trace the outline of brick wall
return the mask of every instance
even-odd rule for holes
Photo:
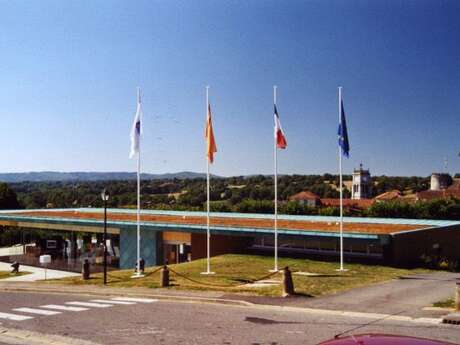
[[[446,257],[452,260],[460,260],[460,225],[440,228],[414,231],[405,233],[400,233],[394,236],[392,240],[392,264],[400,266],[407,266],[420,264],[423,261],[419,258],[423,255],[438,255]]]
[[[225,235],[215,235],[211,234],[211,256],[220,255],[230,253],[241,253],[245,252],[248,247],[252,245],[253,241],[252,237],[231,236]],[[207,257],[207,247],[206,234],[199,234],[193,233],[191,238],[192,248],[192,260],[203,258]]]

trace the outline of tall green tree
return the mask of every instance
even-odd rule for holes
[[[0,183],[0,209],[16,209],[20,208],[16,193],[5,183]]]

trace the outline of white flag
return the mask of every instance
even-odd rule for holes
[[[142,131],[141,127],[142,111],[141,105],[140,90],[138,91],[137,108],[136,113],[132,127],[130,136],[131,138],[131,145],[130,158],[134,158],[135,154],[139,153],[140,145],[140,138]]]

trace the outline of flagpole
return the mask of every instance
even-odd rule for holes
[[[339,144],[339,151],[338,149],[339,157],[339,180],[340,188],[339,186],[340,194],[340,267],[339,271],[344,271],[343,260],[343,188],[342,165],[342,156],[341,147]],[[342,125],[341,120],[342,122],[342,109],[341,105],[342,97],[342,87],[338,87],[339,97],[339,102],[338,100],[339,108],[339,124]]]
[[[277,150],[276,133],[274,133],[274,248],[275,246],[274,253],[274,267],[273,272],[278,272],[278,208],[277,201],[278,197],[277,188]],[[274,84],[273,89],[274,104],[276,107],[276,96],[277,86]]]
[[[209,275],[210,271],[210,218],[209,214],[210,210],[210,197],[209,195],[210,191],[209,170],[209,162],[207,159],[207,272]]]
[[[140,180],[141,158],[141,151],[139,146],[139,150],[137,160],[137,265],[138,271],[137,269],[137,274],[140,275]]]
[[[136,274],[132,276],[135,278],[143,277],[140,270],[140,182],[141,160],[141,151],[140,138],[139,140],[138,150],[137,157],[137,267]],[[138,86],[137,91],[137,95],[138,107],[140,103],[140,89]]]
[[[215,273],[210,271],[210,265],[210,169],[209,158],[207,155],[206,159],[207,179],[207,208],[206,212],[207,220],[207,270],[206,272],[202,272],[202,274],[206,274],[210,275]],[[206,113],[208,117],[209,115],[209,86],[206,86]]]

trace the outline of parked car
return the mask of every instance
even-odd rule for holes
[[[422,338],[410,337],[397,335],[377,334],[363,334],[359,335],[354,335],[343,337],[341,337],[326,341],[317,345],[457,345],[452,343],[441,341],[426,339]]]

